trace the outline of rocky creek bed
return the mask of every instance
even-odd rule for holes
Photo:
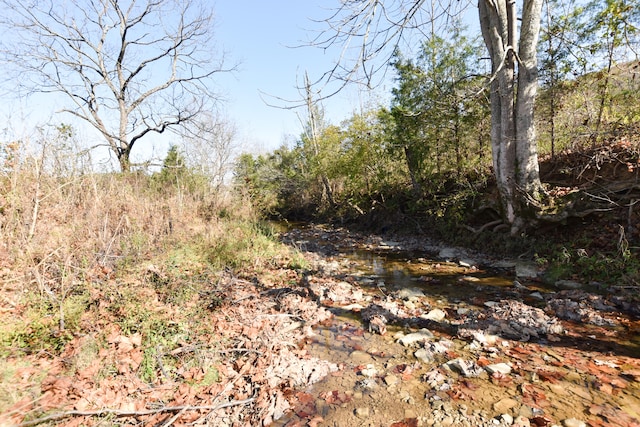
[[[566,426],[640,426],[640,327],[637,289],[615,288],[600,293],[594,283],[588,290],[577,282],[544,283],[535,264],[496,260],[419,239],[394,241],[311,225],[281,233],[281,240],[301,250],[310,268],[292,271],[289,259],[272,260],[267,268],[238,272],[224,271],[210,281],[210,289],[194,294],[187,307],[173,305],[158,285],[166,273],[150,265],[144,279],[128,284],[149,310],[173,313],[172,318],[180,318],[181,311],[199,307],[198,330],[165,347],[155,346],[157,382],[151,383],[141,377],[145,353],[143,334],[124,329],[118,321],[118,281],[95,282],[90,304],[100,309],[85,313],[82,321],[94,326],[89,333],[72,337],[59,356],[43,352],[6,358],[5,380],[27,392],[0,415],[0,426],[158,425],[267,426]]]
[[[311,387],[290,390],[287,396],[292,410],[274,424],[280,426],[567,426],[640,426],[640,329],[638,301],[632,290],[619,288],[596,293],[597,284],[586,287],[576,282],[543,283],[535,263],[500,261],[418,240],[387,241],[375,236],[360,236],[344,230],[313,226],[284,232],[281,239],[303,251],[314,268],[300,282],[313,299],[335,316],[313,327],[303,347],[311,357],[333,363],[339,368]]]

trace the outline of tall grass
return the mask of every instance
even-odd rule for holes
[[[64,346],[65,341],[83,328],[81,317],[95,301],[97,289],[104,294],[105,287],[121,287],[135,275],[145,284],[157,285],[158,279],[149,276],[149,265],[162,276],[169,272],[173,283],[184,283],[204,270],[239,269],[270,261],[281,250],[275,242],[259,231],[257,219],[250,204],[209,187],[205,180],[190,180],[188,189],[177,182],[163,181],[144,173],[125,174],[95,173],[82,168],[63,168],[55,157],[61,152],[49,149],[53,144],[27,154],[23,143],[5,144],[5,153],[0,171],[0,307],[5,320],[0,328],[0,346],[4,353],[46,351],[55,352]],[[159,294],[171,292],[185,294],[173,285],[159,290]],[[181,299],[169,294],[168,298],[179,305]],[[134,315],[123,310],[123,316]]]

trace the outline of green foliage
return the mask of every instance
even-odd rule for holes
[[[163,162],[163,166],[159,172],[153,174],[151,178],[151,186],[159,192],[164,193],[168,192],[175,193],[182,193],[186,192],[197,197],[203,197],[210,192],[210,183],[208,177],[201,173],[187,166],[184,155],[176,145],[171,145]]]
[[[441,181],[451,176],[462,176],[466,170],[472,169],[487,159],[488,135],[477,131],[483,128],[487,131],[488,112],[486,99],[478,97],[480,82],[468,76],[476,72],[471,68],[477,61],[478,46],[466,39],[458,30],[449,41],[434,35],[425,40],[417,60],[406,60],[398,52],[393,64],[398,74],[397,87],[392,90],[393,97],[391,112],[392,120],[390,133],[392,144],[390,148],[398,155],[405,157],[415,194],[421,196],[434,191]]]
[[[22,353],[31,354],[41,351],[46,351],[57,354],[63,350],[65,344],[73,338],[75,333],[81,329],[80,320],[88,305],[88,297],[86,293],[70,295],[60,303],[56,303],[48,295],[34,294],[28,296],[24,303],[27,309],[22,317],[6,318],[0,329],[0,356],[5,357],[9,355]],[[64,319],[64,329],[60,329],[60,317]]]

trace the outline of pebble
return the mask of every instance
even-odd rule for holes
[[[397,296],[400,299],[408,301],[413,302],[417,301],[426,296],[423,291],[417,288],[406,288],[398,291]]]
[[[506,363],[499,363],[495,364],[488,365],[484,368],[491,374],[496,373],[506,374],[510,374],[512,370],[511,366],[510,366]]]
[[[559,280],[555,282],[555,286],[562,289],[574,289],[572,290],[579,289],[580,289],[584,286],[580,283],[575,281],[569,280]]]
[[[566,419],[562,421],[562,425],[565,427],[586,427],[586,423],[580,420],[573,418],[569,418],[571,419]]]
[[[434,334],[427,329],[421,329],[420,331],[402,336],[398,341],[404,346],[410,346],[417,343],[427,341],[434,338]]]
[[[493,404],[493,409],[497,412],[502,413],[506,413],[511,409],[517,406],[519,402],[514,399],[509,398],[505,398]]]
[[[364,351],[359,351],[357,350],[350,353],[349,357],[353,363],[357,365],[370,364],[373,360],[372,356]]]
[[[415,357],[420,360],[425,364],[429,364],[433,363],[435,359],[433,354],[434,353],[426,349],[422,348],[417,350],[414,354]]]
[[[368,407],[360,407],[355,409],[355,415],[359,418],[361,418],[365,419],[370,417],[370,408]]]
[[[528,418],[524,416],[520,415],[514,420],[513,427],[530,427],[530,422]]]
[[[387,386],[393,386],[399,383],[399,378],[393,375],[387,375],[384,377],[384,381]]]
[[[377,375],[378,371],[375,368],[373,364],[367,364],[365,368],[360,371],[361,374],[366,377],[371,378]]]
[[[514,421],[513,417],[509,414],[505,413],[500,416],[500,420],[505,424],[508,426],[510,426],[512,425]]]
[[[518,262],[515,266],[516,277],[521,278],[536,278],[538,275],[538,268],[536,264],[532,263]]]
[[[438,322],[442,321],[446,317],[446,313],[443,310],[439,309],[434,309],[429,312],[429,313],[421,315],[420,318],[427,320],[432,320]]]

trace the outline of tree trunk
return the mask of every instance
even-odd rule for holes
[[[533,118],[534,112],[534,104],[537,88],[537,74],[536,49],[540,27],[540,19],[542,0],[524,0],[520,42],[517,47],[517,21],[515,0],[479,0],[480,24],[484,40],[489,52],[492,65],[492,75],[490,89],[491,111],[491,135],[493,166],[497,184],[501,199],[503,220],[511,225],[512,233],[516,233],[523,225],[528,214],[527,201],[532,194],[536,199],[541,189],[539,175],[535,130]]]

